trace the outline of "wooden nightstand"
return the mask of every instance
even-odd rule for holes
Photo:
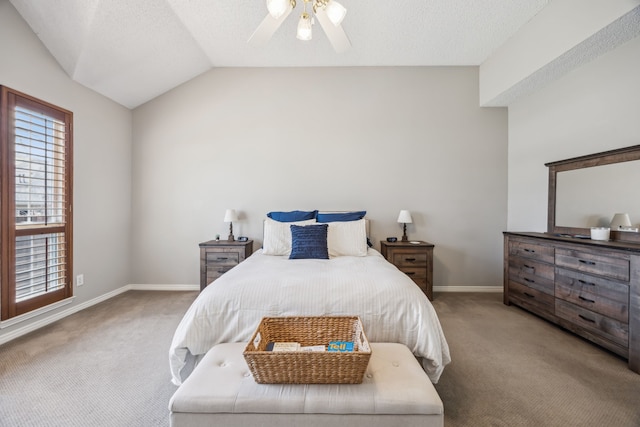
[[[423,291],[430,300],[433,300],[433,251],[434,245],[428,242],[420,241],[419,243],[401,242],[402,241],[394,242],[381,241],[381,252],[384,257],[412,279]]]
[[[235,241],[231,242],[226,240],[212,240],[199,244],[200,250],[200,287],[201,291],[210,283],[251,255],[253,251],[253,240],[249,240],[245,242]]]

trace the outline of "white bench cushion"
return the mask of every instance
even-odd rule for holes
[[[176,426],[179,419],[175,414],[274,414],[375,414],[430,415],[442,421],[444,409],[440,398],[425,372],[406,346],[393,343],[371,343],[372,355],[362,384],[257,384],[253,379],[242,354],[246,343],[227,343],[214,346],[205,356],[173,396],[169,405],[172,415],[172,426]],[[434,423],[427,425],[443,425],[441,421]],[[224,419],[235,419],[226,415]]]

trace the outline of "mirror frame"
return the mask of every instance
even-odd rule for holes
[[[640,145],[627,147],[573,158],[544,164],[548,167],[549,178],[548,187],[548,212],[547,233],[578,235],[590,235],[590,228],[583,228],[560,226],[556,225],[556,195],[557,173],[565,171],[573,170],[624,162],[636,160],[640,160]],[[640,243],[640,233],[613,231],[612,229],[611,234],[611,240],[626,241]]]

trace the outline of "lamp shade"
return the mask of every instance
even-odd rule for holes
[[[297,38],[300,40],[307,41],[312,39],[312,23],[310,17],[307,13],[303,13],[299,21],[297,28]]]
[[[401,210],[398,217],[397,222],[400,223],[412,223],[412,218],[410,212],[407,210]]]
[[[235,210],[233,209],[227,209],[225,213],[224,220],[224,222],[233,222],[238,220],[237,214]]]
[[[628,214],[626,213],[616,213],[613,218],[610,224],[610,228],[613,230],[617,230],[621,227],[630,227],[631,225],[630,219]]]

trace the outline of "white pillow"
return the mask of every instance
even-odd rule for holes
[[[268,255],[284,255],[289,256],[291,252],[292,238],[290,227],[292,225],[307,225],[316,223],[315,219],[292,222],[279,222],[267,217],[264,222],[263,249],[263,254]]]
[[[335,222],[329,222],[327,241],[329,253],[329,257],[348,256],[367,256],[366,227],[365,218],[357,221]]]

